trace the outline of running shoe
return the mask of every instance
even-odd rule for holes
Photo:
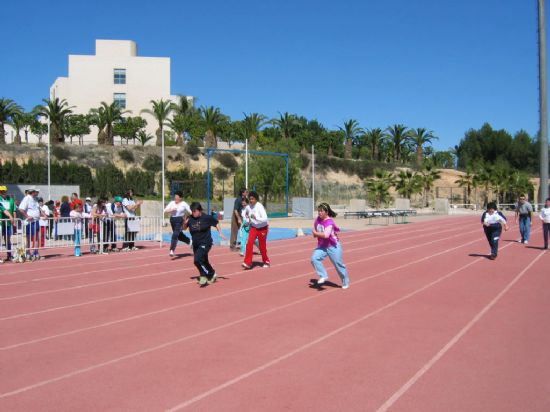
[[[174,255],[174,251],[172,250],[170,250],[169,254],[172,258]]]
[[[250,266],[243,262],[242,265],[243,268],[246,269],[251,269],[251,266]]]
[[[198,283],[202,286],[207,284],[208,280],[207,277],[203,276],[200,276],[199,279]]]
[[[212,284],[216,282],[217,278],[217,274],[215,273],[214,273],[211,278],[207,280],[208,285],[209,284]]]
[[[325,283],[327,279],[325,278],[319,278],[317,281],[317,285],[321,285]]]

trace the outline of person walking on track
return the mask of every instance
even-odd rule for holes
[[[323,285],[328,279],[328,274],[322,262],[328,256],[335,268],[341,280],[342,289],[348,289],[350,284],[347,268],[344,263],[342,249],[338,234],[340,230],[333,219],[337,214],[333,211],[328,203],[321,203],[318,207],[318,217],[314,220],[313,236],[317,238],[318,244],[311,257],[311,262],[319,277],[316,285]]]
[[[525,244],[527,245],[529,241],[532,222],[532,218],[533,208],[531,204],[526,200],[526,195],[521,195],[515,209],[515,221],[517,222],[519,217],[519,228],[521,236],[521,243]]]
[[[498,254],[498,244],[502,231],[503,225],[506,232],[509,229],[506,218],[500,211],[497,211],[497,205],[493,202],[488,203],[486,211],[482,214],[481,221],[483,228],[491,249],[491,253],[489,259],[495,260]]]
[[[212,246],[213,242],[211,232],[211,227],[216,227],[221,238],[226,239],[222,232],[218,220],[209,214],[203,214],[202,205],[198,202],[193,202],[190,207],[191,211],[191,215],[185,218],[183,226],[184,229],[189,228],[192,239],[192,245],[194,256],[194,263],[199,272],[199,283],[202,287],[207,284],[211,284],[216,281],[217,275],[214,269],[209,262],[208,254]]]
[[[235,200],[231,220],[231,233],[229,245],[231,250],[238,250],[236,246],[237,238],[239,230],[242,224],[242,219],[241,214],[243,209],[242,204],[242,200],[248,196],[248,190],[245,188],[241,188],[239,192],[239,196]]]
[[[550,198],[546,198],[544,206],[541,210],[539,215],[541,220],[542,220],[543,230],[544,250],[548,249],[548,240],[550,232]]]

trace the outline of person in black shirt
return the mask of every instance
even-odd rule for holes
[[[235,199],[234,206],[231,219],[231,233],[229,245],[231,250],[238,250],[236,247],[237,236],[241,225],[242,225],[242,218],[241,214],[242,210],[242,199],[248,197],[248,190],[245,188],[241,188],[239,192],[239,196]]]
[[[194,255],[194,263],[199,272],[199,284],[202,286],[214,283],[217,276],[214,269],[209,262],[208,255],[213,243],[211,232],[211,227],[215,227],[218,231],[221,238],[226,239],[221,230],[218,220],[211,215],[202,213],[202,205],[198,202],[193,202],[190,206],[192,214],[185,219],[183,229],[189,228],[192,239],[192,244]]]

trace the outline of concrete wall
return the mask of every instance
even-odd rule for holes
[[[9,195],[14,196],[17,201],[23,200],[25,190],[32,187],[37,189],[40,191],[38,196],[43,198],[45,201],[49,200],[49,194],[47,185],[18,184],[8,184],[7,186]],[[51,200],[60,200],[62,196],[66,195],[70,197],[71,193],[76,193],[80,196],[80,187],[77,185],[51,185]]]

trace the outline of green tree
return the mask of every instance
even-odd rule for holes
[[[375,128],[373,129],[369,129],[366,133],[366,139],[371,149],[371,160],[375,160],[380,161],[381,159],[381,149],[383,145],[384,139],[384,132],[379,128]]]
[[[46,123],[41,122],[39,118],[36,115],[30,127],[31,134],[32,133],[38,137],[39,143],[42,143],[42,139],[44,135],[46,135],[48,131],[48,127]]]
[[[428,161],[424,161],[421,170],[419,174],[423,189],[424,193],[424,204],[427,208],[429,205],[429,196],[435,182],[441,178],[441,172],[434,166],[432,162]]]
[[[420,175],[415,172],[408,170],[403,170],[399,172],[395,185],[397,192],[405,198],[410,199],[412,195],[422,192],[423,186],[422,179]]]
[[[422,165],[423,157],[423,148],[426,144],[438,139],[437,137],[433,135],[433,131],[430,131],[424,128],[417,128],[410,131],[407,137],[408,142],[411,144],[416,152],[416,162],[418,166]]]
[[[78,137],[79,145],[83,145],[83,136],[90,133],[90,126],[88,122],[88,117],[80,114],[74,115],[69,115],[65,117],[64,126],[67,135],[69,136],[71,145],[73,142],[73,137]]]
[[[205,129],[206,130],[205,137],[205,149],[212,148],[217,148],[217,137],[218,133],[223,126],[225,124],[229,121],[228,117],[222,114],[219,108],[211,107],[202,107],[200,111]]]
[[[122,115],[129,112],[126,110],[122,110],[120,106],[117,102],[112,102],[110,105],[105,102],[101,102],[101,107],[93,109],[89,112],[97,119],[96,125],[102,125],[105,132],[105,145],[114,145],[114,133],[113,128],[115,123],[122,121]]]
[[[119,121],[113,125],[113,132],[115,136],[119,136],[121,139],[121,145],[123,138],[128,145],[130,140],[133,140],[133,144],[135,145],[139,132],[146,127],[147,123],[145,119],[140,116],[133,117],[124,117]]]
[[[339,127],[339,129],[344,135],[345,148],[344,153],[344,159],[351,159],[352,153],[352,146],[354,142],[358,139],[360,135],[364,133],[363,129],[359,125],[358,121],[353,119],[344,122],[344,127]]]
[[[279,119],[272,119],[271,122],[279,131],[280,135],[283,139],[290,139],[294,137],[301,125],[296,115],[286,112],[283,114],[279,113]]]
[[[396,124],[386,129],[386,140],[390,143],[393,150],[393,160],[399,163],[402,159],[402,153],[404,144],[406,143],[409,136],[409,131],[406,126],[400,124]]]
[[[157,138],[156,143],[157,147],[162,145],[162,141],[163,129],[166,123],[165,123],[174,109],[173,103],[169,100],[165,100],[161,99],[156,101],[151,99],[150,103],[152,104],[152,109],[143,109],[140,113],[146,113],[151,115],[157,120],[158,124],[158,128],[156,132],[156,136]]]
[[[136,137],[137,141],[142,145],[140,146],[145,146],[147,143],[148,142],[154,138],[153,135],[147,134],[148,133],[144,130],[139,130],[136,135]]]
[[[13,143],[17,145],[21,145],[22,141],[20,131],[28,125],[31,120],[28,114],[21,111],[19,111],[14,113],[11,117],[11,120],[7,122],[15,130],[15,134]],[[28,137],[27,140],[28,143]]]
[[[390,199],[390,189],[395,183],[395,178],[392,173],[382,169],[374,169],[374,177],[366,180],[367,195],[370,201],[374,203],[376,208],[380,208],[382,203],[387,205]]]
[[[269,121],[266,116],[256,113],[252,113],[248,114],[244,113],[244,118],[242,122],[245,138],[249,138],[249,144],[252,148],[256,146],[256,142],[261,130],[265,125],[269,124]]]
[[[65,142],[64,121],[65,117],[72,113],[71,109],[75,106],[69,106],[68,102],[64,99],[55,98],[53,99],[43,99],[44,105],[35,107],[34,112],[41,116],[48,118],[50,122],[50,144],[61,144]]]
[[[0,100],[0,144],[6,144],[5,136],[6,132],[5,131],[5,124],[12,120],[14,114],[22,112],[24,110],[20,106],[16,104],[13,100],[1,97]]]

